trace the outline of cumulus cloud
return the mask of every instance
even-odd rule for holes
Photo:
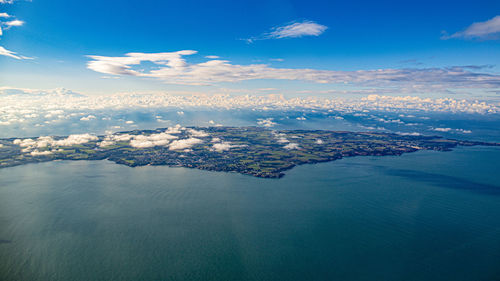
[[[179,134],[184,130],[186,129],[179,124],[176,124],[175,126],[167,128],[167,131],[166,129],[165,133],[172,134]]]
[[[478,22],[474,23],[462,31],[457,32],[451,35],[445,35],[441,38],[445,40],[448,39],[458,38],[461,39],[469,39],[492,40],[496,40],[500,39],[500,15],[498,15],[484,22]]]
[[[157,133],[159,134],[143,135],[138,135],[133,137],[130,142],[130,145],[137,148],[142,148],[158,146],[166,146],[170,141],[179,138],[176,136],[174,136],[167,133]]]
[[[109,140],[103,140],[103,141],[98,143],[97,145],[100,147],[106,147],[111,146],[116,144],[116,142]]]
[[[451,132],[453,131],[465,134],[469,134],[473,132],[471,130],[463,129],[459,128],[459,129],[446,128],[442,128],[438,127],[439,128],[433,128],[432,130],[440,132]]]
[[[435,128],[432,130],[436,131],[443,132],[448,132],[452,130],[451,128]]]
[[[73,134],[75,135],[71,135],[64,139],[58,140],[51,142],[51,146],[69,146],[87,143],[91,141],[95,141],[98,140],[98,137],[88,134]]]
[[[285,137],[278,137],[277,140],[278,143],[289,143],[289,139],[288,141]]]
[[[260,79],[287,80],[295,80],[316,83],[349,84],[357,86],[376,87],[388,86],[399,88],[406,87],[415,90],[421,89],[428,92],[432,90],[444,91],[448,88],[500,88],[500,75],[475,72],[471,68],[461,67],[437,68],[412,68],[345,71],[291,68],[275,68],[265,64],[236,65],[226,60],[215,59],[199,63],[187,63],[183,56],[195,54],[194,50],[185,50],[176,52],[164,53],[129,53],[122,57],[87,56],[93,60],[88,62],[87,67],[97,72],[116,75],[127,75],[159,79],[166,83],[173,84],[198,85],[205,85],[223,82],[235,82]],[[152,62],[158,66],[148,70],[135,69],[143,62]]]
[[[275,120],[272,118],[267,118],[265,119],[259,119],[257,120],[257,124],[265,127],[272,127],[278,124],[272,120]]]
[[[34,156],[51,154],[54,150],[50,153],[46,150],[42,151],[37,150],[40,148],[56,148],[62,146],[70,146],[82,144],[87,143],[91,141],[97,141],[98,137],[93,135],[87,134],[74,134],[62,139],[57,139],[57,140],[50,136],[43,136],[36,139],[26,138],[28,139],[15,139],[12,143],[24,149],[20,150],[24,153],[29,153]]]
[[[172,150],[183,150],[188,149],[194,146],[194,145],[203,143],[203,140],[196,138],[191,137],[191,138],[176,140],[172,142],[169,146],[169,149]]]
[[[96,116],[92,115],[90,115],[80,118],[80,121],[89,121],[93,119],[96,119]]]
[[[53,152],[51,151],[43,151],[33,150],[35,151],[31,151],[30,153],[32,156],[36,156],[47,155],[53,154]]]
[[[275,39],[292,38],[297,38],[307,36],[318,36],[325,32],[329,27],[310,21],[302,21],[300,22],[294,22],[272,28],[270,32],[265,33],[259,36],[250,38],[245,40],[246,42],[251,43],[257,40]]]
[[[290,143],[286,145],[285,144],[284,148],[290,150],[296,149],[300,149],[300,146],[296,143]]]
[[[189,129],[188,128],[187,132],[194,137],[206,137],[210,135],[205,132],[201,130]]]
[[[211,150],[213,151],[220,152],[227,151],[233,148],[247,147],[247,145],[235,145],[228,141],[221,141],[221,139],[219,138],[212,138],[211,142],[214,143]]]
[[[222,152],[225,151],[230,150],[231,146],[232,147],[230,143],[228,142],[224,142],[220,143],[216,143],[212,145],[213,149],[218,152]]]

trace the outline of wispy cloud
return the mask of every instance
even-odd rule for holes
[[[294,22],[290,23],[280,26],[274,27],[268,32],[255,37],[244,39],[246,42],[251,43],[257,40],[276,39],[293,38],[297,38],[307,36],[319,36],[329,28],[327,26],[316,23],[312,21],[303,21],[301,22]]]
[[[0,22],[0,36],[3,36],[3,31],[6,30],[10,29],[11,27],[20,26],[24,25],[25,22],[21,20],[15,19],[13,20]],[[16,59],[21,60],[28,59],[32,59],[32,58],[24,56],[19,55],[15,52],[8,50],[1,46],[0,47],[0,56],[5,56]],[[0,4],[11,4],[15,1],[13,0],[0,0]],[[0,19],[5,18],[9,18],[12,16],[8,14],[3,12],[1,13],[0,14]]]
[[[465,30],[449,35],[446,34],[440,38],[444,40],[456,38],[459,39],[468,39],[491,40],[496,40],[500,39],[500,15],[498,15],[493,18],[489,20],[482,22],[478,22],[474,23],[468,27]]]
[[[1,56],[5,56],[20,60],[30,59],[34,59],[29,57],[28,57],[20,55],[19,56],[16,52],[10,51],[1,46],[0,47],[0,54]]]
[[[92,60],[87,63],[88,68],[97,72],[114,75],[128,75],[140,77],[155,78],[170,84],[199,85],[207,85],[222,82],[236,82],[261,79],[284,80],[295,80],[316,83],[347,84],[357,86],[364,86],[377,87],[384,86],[399,87],[403,86],[412,87],[416,89],[425,87],[444,91],[447,87],[454,88],[500,88],[500,75],[475,72],[471,68],[461,67],[437,68],[408,68],[347,71],[289,68],[277,68],[264,64],[237,65],[225,60],[210,60],[199,63],[189,63],[182,57],[198,53],[192,50],[185,50],[176,52],[156,53],[129,53],[122,57],[88,56]],[[158,66],[147,71],[137,68],[143,62],[152,62]]]

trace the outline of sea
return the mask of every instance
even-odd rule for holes
[[[54,281],[123,280],[378,280],[390,281],[435,280],[465,281],[500,280],[500,147],[457,147],[451,152],[423,151],[396,156],[346,158],[332,162],[299,166],[289,170],[282,179],[264,179],[233,173],[203,171],[178,167],[148,166],[132,168],[107,161],[56,161],[0,169],[0,280],[50,280]],[[489,129],[493,137],[486,134],[475,136],[480,139],[495,140],[494,129]],[[464,138],[474,139],[474,133]]]

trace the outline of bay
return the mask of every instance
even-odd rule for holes
[[[500,148],[467,147],[448,152],[422,151],[401,156],[347,158],[335,162],[300,166],[288,171],[282,179],[263,179],[231,173],[201,171],[193,169],[152,166],[131,168],[106,161],[60,161],[0,169],[0,280],[476,280],[500,280]]]

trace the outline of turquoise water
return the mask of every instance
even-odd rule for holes
[[[106,161],[66,161],[27,165],[0,170],[0,280],[339,280],[500,280],[500,149],[483,147],[458,148],[452,152],[419,152],[397,157],[356,157],[334,162],[296,167],[281,179],[262,179],[236,174],[202,171],[184,168],[150,167],[129,168]]]

